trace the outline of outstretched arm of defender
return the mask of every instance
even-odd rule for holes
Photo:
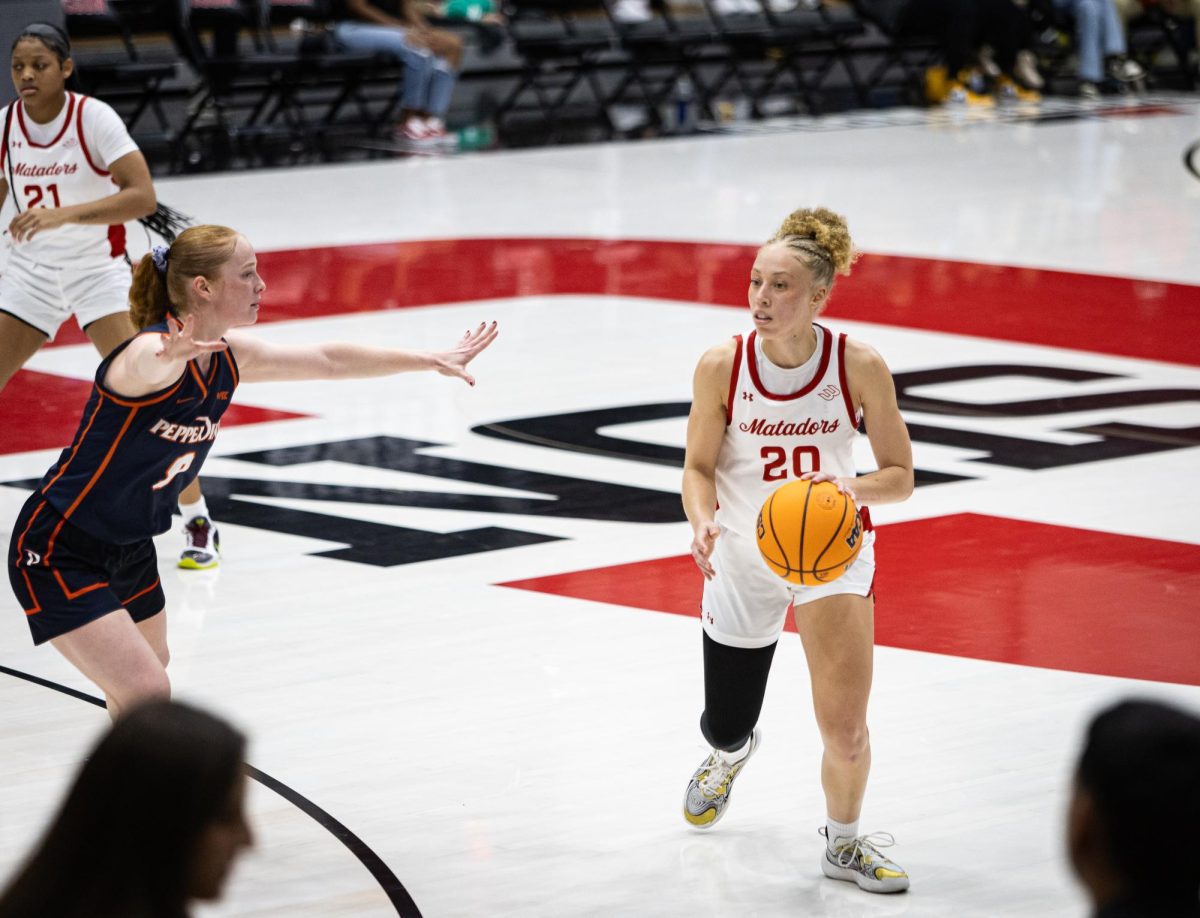
[[[167,318],[168,330],[166,334],[150,332],[140,334],[115,358],[106,375],[105,385],[118,394],[130,397],[139,397],[164,388],[179,378],[184,371],[188,361],[204,354],[224,350],[227,345],[222,341],[197,340],[194,331],[194,318],[189,313],[181,322],[172,316]]]
[[[318,380],[377,377],[422,370],[432,370],[444,375],[459,378],[474,386],[474,377],[466,371],[468,364],[494,341],[498,334],[497,323],[493,322],[468,331],[453,347],[445,351],[429,352],[373,347],[347,343],[330,343],[314,345],[277,345],[240,333],[230,333],[227,337],[236,355],[242,381]]]

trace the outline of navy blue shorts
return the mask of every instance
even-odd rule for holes
[[[24,504],[14,527],[8,555],[8,572],[15,595],[25,611],[35,645],[60,636],[119,609],[125,609],[136,623],[162,612],[166,602],[158,572],[156,552],[151,538],[123,546],[99,540],[65,520],[37,491]]]

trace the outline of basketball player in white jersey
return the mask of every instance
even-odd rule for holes
[[[895,892],[909,888],[908,874],[877,850],[892,843],[890,835],[860,835],[858,823],[871,761],[866,712],[872,677],[874,549],[868,507],[907,499],[914,486],[911,446],[888,367],[874,350],[814,321],[829,299],[836,273],[848,273],[855,254],[844,219],[826,209],[796,210],[758,252],[751,273],[748,297],[754,330],[706,351],[697,366],[687,439],[682,501],[694,531],[692,554],[706,581],[702,603],[705,691],[701,730],[714,751],[694,774],[685,795],[684,817],[693,827],[710,828],[725,812],[732,784],[761,741],[757,725],[772,657],[791,602],[809,667],[817,722],[824,744],[821,778],[827,808],[822,869],[827,877],[849,881],[870,892]],[[835,582],[813,587],[793,586],[768,569],[757,549],[755,530],[761,504],[780,484],[796,479],[833,482],[862,508],[865,541],[856,562]],[[879,470],[857,476],[851,446],[864,422]]]
[[[0,278],[0,390],[72,314],[103,357],[136,333],[129,315],[130,266],[125,256],[125,222],[153,214],[157,201],[147,164],[117,113],[101,100],[67,91],[66,83],[73,71],[68,37],[59,27],[46,23],[32,23],[23,30],[12,47],[12,78],[19,100],[0,110],[3,141],[0,150],[0,203],[9,197],[16,214],[5,231],[8,258]],[[217,538],[197,481],[180,496],[186,542],[178,566],[195,570],[217,566]]]

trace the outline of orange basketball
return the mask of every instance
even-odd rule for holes
[[[756,534],[759,550],[768,567],[775,573],[792,583],[808,586],[830,583],[842,575],[856,559],[861,549],[863,538],[861,520],[855,502],[830,482],[813,483],[799,479],[780,486],[765,502],[758,517]]]

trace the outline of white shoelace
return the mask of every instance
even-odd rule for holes
[[[708,768],[708,772],[699,782],[700,790],[709,795],[714,795],[722,785],[726,783],[731,772],[740,762],[730,763],[719,754],[714,754],[715,761],[713,765]]]
[[[834,851],[837,865],[843,867],[849,867],[863,854],[883,860],[887,860],[878,849],[894,846],[895,840],[891,833],[883,832],[877,832],[855,837],[849,844],[843,845]]]

